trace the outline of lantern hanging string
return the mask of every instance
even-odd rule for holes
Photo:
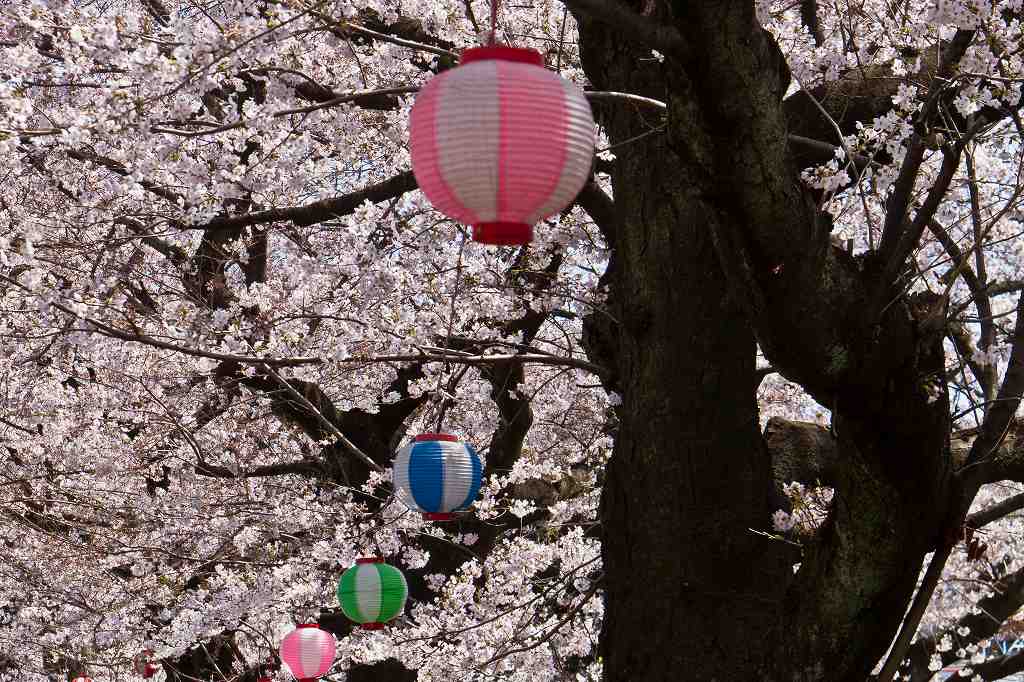
[[[448,324],[444,344],[445,353],[450,349],[457,307],[457,302],[462,282],[463,258],[467,237],[465,233],[460,230],[461,238],[457,259],[455,281],[450,303]],[[436,392],[438,399],[438,411],[435,428],[435,432],[441,432],[443,420],[446,412],[446,405],[449,396],[442,386],[442,376],[450,371],[451,367],[450,363],[446,362],[444,372],[440,372],[437,379]],[[497,0],[493,3],[497,5]]]
[[[488,42],[488,46],[494,46],[496,41],[496,27],[498,11],[500,0],[491,0],[491,9],[490,18],[491,24]]]

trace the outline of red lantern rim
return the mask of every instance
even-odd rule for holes
[[[468,64],[476,61],[499,60],[530,64],[544,68],[544,58],[540,53],[534,50],[525,48],[515,48],[504,46],[487,46],[485,47],[469,48],[464,50],[461,57],[460,64]]]
[[[376,556],[372,557],[356,558],[356,565],[365,564],[371,564],[384,563],[384,557]]]
[[[367,623],[363,623],[359,626],[363,629],[368,630],[382,630],[386,625],[382,622],[369,622]]]
[[[318,623],[306,623],[302,624],[298,624],[295,629],[306,628],[319,628],[319,627]]]
[[[423,519],[429,521],[450,521],[455,518],[452,513],[444,512],[423,512]]]
[[[415,442],[431,441],[440,441],[457,442],[459,438],[454,435],[445,433],[423,433],[418,435],[414,439]]]
[[[528,244],[533,238],[533,225],[523,223],[499,221],[500,222],[485,222],[474,224],[472,228],[472,237],[474,241],[485,244],[511,246]]]

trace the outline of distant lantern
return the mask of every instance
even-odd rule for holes
[[[332,634],[319,628],[316,623],[298,625],[297,629],[285,636],[281,643],[280,652],[281,659],[286,663],[292,674],[300,682],[311,682],[328,672],[335,658],[335,639]]]
[[[357,559],[356,565],[345,571],[338,583],[337,594],[343,613],[351,620],[360,624],[362,628],[371,630],[383,628],[385,623],[395,618],[403,611],[408,593],[407,583],[402,572],[379,557]]]
[[[133,667],[136,673],[140,674],[143,678],[147,679],[152,677],[157,673],[158,669],[157,665],[153,661],[153,654],[152,650],[147,649],[133,657]]]
[[[511,245],[526,244],[532,239],[533,224],[562,210],[573,201],[589,177],[594,153],[594,122],[589,104],[576,85],[544,67],[543,56],[534,50],[492,46],[464,50],[460,66],[442,72],[421,88],[410,115],[410,148],[413,172],[421,190],[437,210],[462,223],[472,225],[474,241],[490,244]]]
[[[409,508],[422,512],[426,520],[452,520],[452,512],[465,510],[473,503],[479,491],[482,471],[479,456],[470,444],[459,441],[454,435],[439,433],[428,433],[419,435],[396,454],[393,466],[393,482],[400,498]]]
[[[92,678],[83,676],[80,676],[73,679],[72,682],[93,682]]]

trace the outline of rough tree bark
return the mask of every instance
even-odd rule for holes
[[[613,144],[647,134],[643,139],[617,147],[612,175],[618,220],[614,241],[614,265],[606,277],[612,313],[620,324],[610,329],[597,318],[588,323],[588,351],[606,362],[611,359],[624,402],[618,408],[621,424],[606,475],[601,510],[606,588],[606,608],[602,644],[606,680],[666,680],[681,675],[688,679],[733,680],[765,677],[773,665],[775,628],[791,570],[783,546],[751,531],[764,528],[772,510],[770,462],[757,430],[755,339],[738,303],[730,298],[706,226],[710,218],[698,171],[672,147],[659,117],[619,107],[598,111]],[[651,58],[649,51],[624,45],[607,28],[583,18],[583,58],[590,79],[597,89],[622,90],[663,99],[668,88],[682,94],[689,84]]]

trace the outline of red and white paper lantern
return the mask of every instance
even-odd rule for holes
[[[80,677],[73,678],[72,682],[93,682],[92,678],[84,676],[78,676]]]
[[[543,56],[534,50],[501,47],[485,47],[465,50],[460,66],[440,73],[420,91],[410,115],[410,144],[413,172],[422,191],[439,211],[460,222],[473,226],[473,240],[490,244],[525,244],[531,240],[533,224],[562,210],[573,201],[590,175],[594,146],[594,123],[590,107],[579,87],[544,67]]]
[[[328,672],[335,658],[335,639],[332,634],[319,628],[316,623],[298,625],[296,630],[288,634],[282,641],[279,654],[299,682],[311,682]]]
[[[133,657],[133,667],[135,671],[145,679],[151,678],[157,673],[158,669],[157,665],[153,661],[153,652],[147,649]]]

